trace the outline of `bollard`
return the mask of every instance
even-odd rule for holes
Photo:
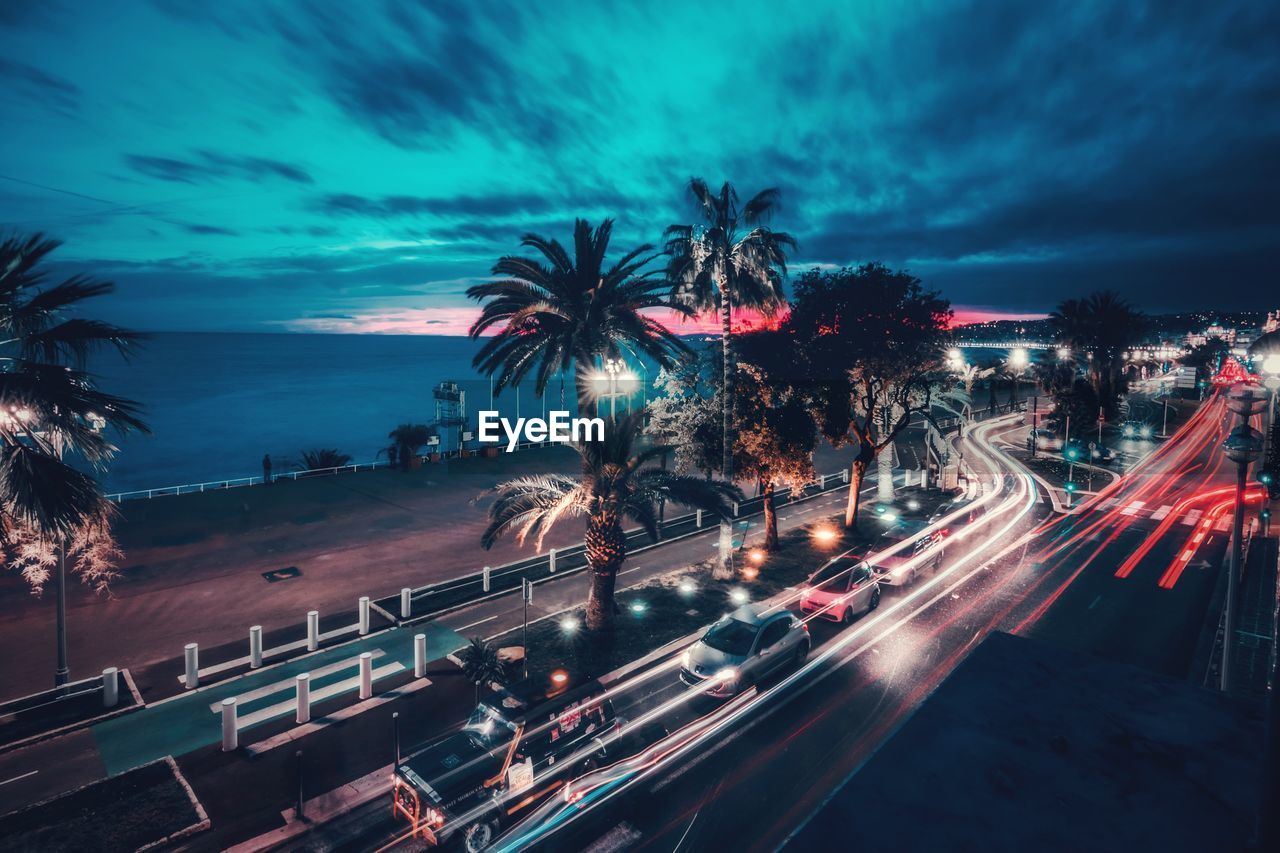
[[[400,594],[400,613],[401,619],[407,619],[411,617],[412,611],[412,593],[410,588],[402,588]]]
[[[739,503],[735,501],[733,504],[733,517],[738,517],[739,513]]]
[[[358,601],[359,623],[359,627],[358,632],[360,636],[364,636],[368,634],[370,629],[370,600],[368,596],[361,596]]]
[[[491,567],[486,565],[482,570],[482,591],[486,593],[490,591],[490,579]]]
[[[847,468],[842,470],[842,480],[844,484],[849,484],[849,471]]]
[[[185,685],[186,689],[192,689],[198,686],[199,682],[198,665],[198,644],[194,643],[189,643],[184,647],[185,657]]]
[[[102,674],[103,684],[103,701],[104,707],[109,708],[115,707],[118,702],[118,672],[116,667],[109,667],[104,669]]]
[[[237,700],[234,696],[221,700],[222,738],[222,751],[227,752],[237,750],[238,744]]]
[[[425,677],[427,651],[426,638],[426,634],[418,634],[414,636],[414,674],[416,678],[421,678]]]
[[[921,489],[927,489],[928,487],[929,472],[927,468],[921,470]]]
[[[695,515],[695,524],[696,528],[701,528],[703,525],[703,510],[697,509]]]
[[[315,609],[307,612],[307,651],[317,651],[319,642],[319,613]]]
[[[296,691],[296,721],[299,725],[310,721],[310,702],[309,673],[302,673],[297,675],[295,679]]]
[[[372,655],[368,652],[364,652],[359,657],[359,698],[363,700],[368,699],[372,696]]]
[[[256,624],[249,629],[250,661],[250,665],[252,669],[260,668],[263,662],[262,627]]]
[[[554,574],[556,570],[556,548],[549,548],[548,555],[549,573]]]

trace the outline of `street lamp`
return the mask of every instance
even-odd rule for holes
[[[1236,587],[1242,558],[1244,499],[1249,466],[1261,452],[1263,435],[1249,425],[1249,419],[1260,412],[1267,402],[1266,398],[1257,396],[1252,388],[1247,387],[1231,394],[1228,400],[1231,410],[1241,417],[1221,446],[1228,458],[1237,464],[1237,477],[1227,592],[1220,677],[1220,687],[1223,692],[1229,691],[1230,677],[1231,649],[1235,630],[1237,599]]]

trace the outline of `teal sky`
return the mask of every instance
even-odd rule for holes
[[[798,235],[797,267],[878,259],[909,267],[967,311],[1036,313],[1089,288],[1115,287],[1151,310],[1198,307],[1274,306],[1280,162],[1280,15],[1275,4],[912,3],[700,4],[683,3],[218,3],[159,0],[153,3],[0,3],[0,222],[7,231],[43,230],[65,241],[61,260],[115,281],[120,289],[102,313],[139,328],[452,332],[465,326],[474,310],[460,294],[526,231],[565,236],[574,216],[618,218],[617,246],[659,240],[663,226],[692,216],[682,189],[691,175],[734,182],[744,193],[777,184],[785,203],[774,224]]]

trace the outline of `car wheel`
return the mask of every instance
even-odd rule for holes
[[[840,623],[847,626],[851,624],[853,620],[853,615],[852,608],[846,604],[841,615]]]
[[[489,848],[498,833],[497,821],[492,819],[483,819],[475,822],[466,827],[463,835],[464,849],[470,853],[481,853]]]
[[[908,573],[904,579],[903,584],[904,587],[908,587],[912,586],[915,582],[916,574],[914,570],[913,570]]]
[[[880,602],[881,593],[878,587],[873,591],[869,601],[868,612],[873,611],[877,608]]]
[[[803,642],[799,646],[795,655],[794,663],[794,668],[799,669],[804,663],[807,657],[809,650],[809,645],[807,642]]]

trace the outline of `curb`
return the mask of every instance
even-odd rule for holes
[[[84,728],[88,728],[111,719],[141,710],[147,706],[140,695],[127,668],[118,670],[134,701],[133,705],[114,709],[52,730],[31,735],[22,739],[0,745],[0,755],[62,736]]]

